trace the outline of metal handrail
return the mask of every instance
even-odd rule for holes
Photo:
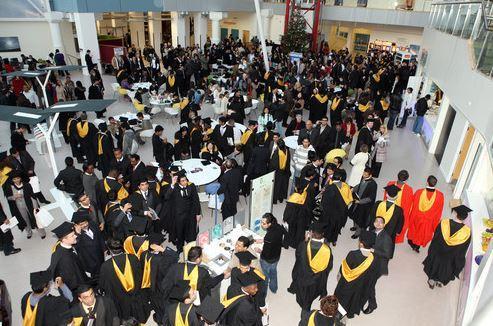
[[[491,14],[491,10],[493,3],[492,1],[487,0],[483,0],[481,4],[481,9],[483,18],[483,22],[485,27],[488,31],[493,31],[493,17]],[[488,11],[488,8],[490,12],[486,12]]]

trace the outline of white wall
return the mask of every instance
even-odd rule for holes
[[[468,125],[468,122],[466,118],[460,111],[456,110],[456,113],[452,128],[449,135],[440,166],[440,170],[441,169],[446,181],[450,182],[451,173],[453,172],[458,154],[461,148],[466,129]]]
[[[422,34],[422,30],[403,27],[387,27],[381,26],[374,28],[370,28],[371,31],[370,36],[370,43],[376,40],[391,41],[395,41],[397,45],[403,46],[412,44],[421,45],[423,36]]]
[[[74,34],[73,35],[72,23],[68,21],[64,21],[60,23],[60,27],[61,31],[65,54],[65,59],[67,64],[78,64],[77,60],[79,57],[78,49],[75,49]]]
[[[11,58],[16,57],[20,58],[20,54],[24,54],[27,55],[32,54],[34,58],[38,59],[40,58],[47,59],[49,54],[52,42],[51,36],[48,23],[43,21],[24,21],[20,22],[8,21],[0,21],[0,36],[5,37],[18,37],[21,50],[20,52],[0,52],[0,56],[4,58]]]

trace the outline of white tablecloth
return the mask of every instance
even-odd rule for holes
[[[204,160],[194,158],[189,160],[176,161],[171,164],[174,166],[179,166],[186,171],[186,175],[189,181],[198,186],[207,184],[212,182],[219,178],[221,171],[220,167],[215,163],[211,162],[211,164],[207,165],[203,165],[202,162]],[[200,171],[192,172],[196,169],[201,169]]]
[[[296,149],[298,147],[298,143],[297,142],[298,136],[288,136],[283,139],[287,147],[291,149]]]
[[[145,89],[149,89],[151,87],[152,83],[148,82],[144,82],[142,83],[134,83],[132,86],[132,90],[137,90],[139,88]]]

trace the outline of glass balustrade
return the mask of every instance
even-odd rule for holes
[[[440,4],[439,2],[432,5],[428,22],[429,27],[466,39],[470,39],[475,60],[477,70],[488,76],[493,77],[493,32],[488,30],[485,26],[485,22],[484,15],[493,15],[493,3],[490,1],[491,6],[487,6],[488,1],[469,1],[471,2],[461,1],[455,5],[450,1]],[[486,9],[481,8],[484,4]]]
[[[429,12],[431,9],[433,0],[322,0],[322,4],[329,6],[357,7],[363,7],[373,9],[405,10],[420,11],[425,11]],[[315,0],[293,0],[298,3],[313,4]],[[264,0],[264,2],[279,3],[285,3],[287,0]]]

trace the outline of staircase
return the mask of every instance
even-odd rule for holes
[[[493,1],[491,0],[484,0],[482,1],[482,5],[481,7],[484,21],[484,25],[487,30],[489,31],[493,31]]]

